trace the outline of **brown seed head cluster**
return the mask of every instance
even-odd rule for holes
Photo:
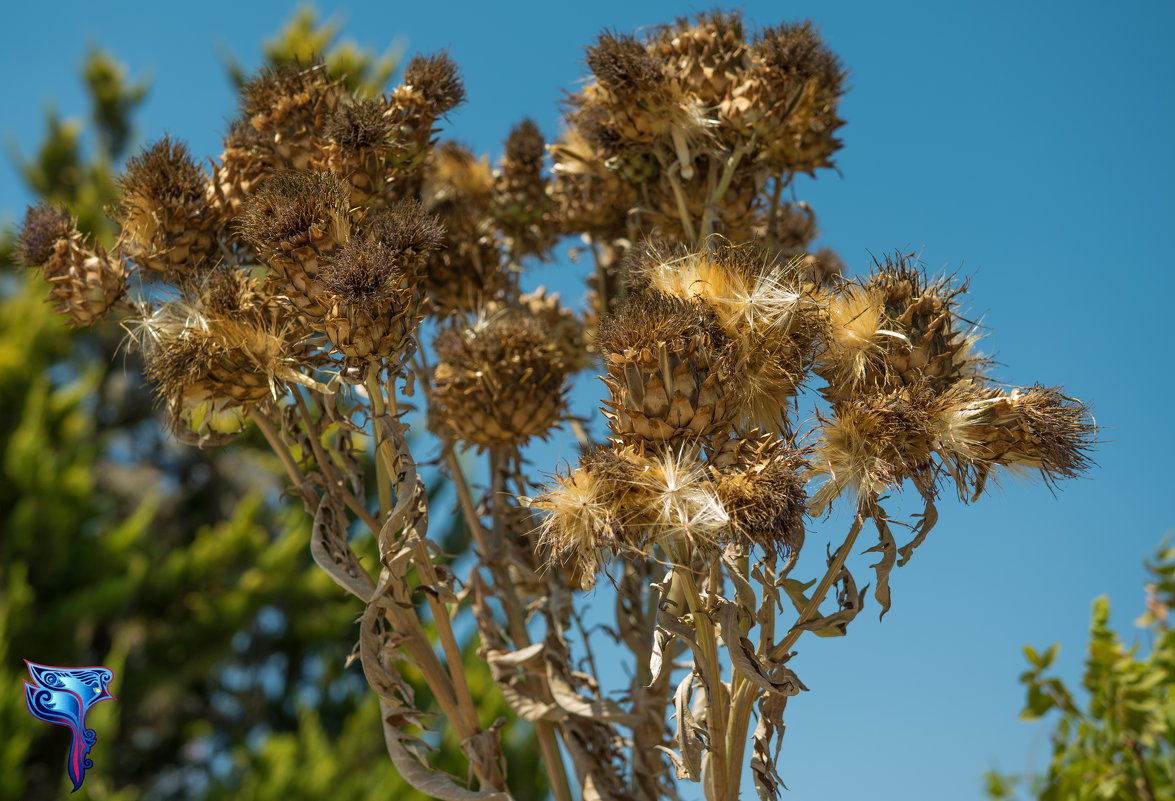
[[[508,247],[516,258],[527,255],[544,256],[554,244],[559,233],[557,221],[552,211],[548,179],[543,173],[545,146],[541,131],[532,120],[526,119],[514,127],[505,143],[505,155],[499,169],[495,171],[492,212],[498,226],[506,238]]]
[[[569,98],[565,139],[553,148],[556,195],[562,196],[559,210],[568,229],[602,236],[632,222],[641,232],[690,239],[682,214],[700,222],[714,212],[713,228],[733,241],[748,241],[771,213],[761,195],[769,179],[832,165],[831,156],[841,145],[834,133],[843,123],[836,114],[846,74],[809,22],[761,30],[749,41],[739,14],[712,12],[656,29],[641,39],[605,31],[588,50],[586,62],[592,76],[583,90]],[[636,196],[643,199],[636,220],[624,219]]]

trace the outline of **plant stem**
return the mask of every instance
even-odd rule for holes
[[[781,642],[770,649],[766,657],[773,664],[785,658],[804,630],[800,626],[808,621],[820,606],[843,566],[868,516],[862,508],[858,513],[846,537],[829,566],[827,571],[793,626]],[[758,688],[749,682],[743,682],[733,695],[731,721],[726,749],[731,756],[730,786],[732,791],[732,798],[737,798],[742,773],[741,765],[745,750],[752,707],[759,694]]]

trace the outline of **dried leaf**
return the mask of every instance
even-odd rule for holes
[[[394,722],[395,716],[393,709],[381,698],[381,709],[384,719],[385,744],[394,765],[403,778],[413,787],[423,793],[441,801],[514,801],[507,792],[494,792],[474,791],[460,785],[448,774],[434,771],[427,766],[403,744],[407,738]]]
[[[750,640],[742,636],[740,623],[738,606],[728,601],[720,601],[718,605],[718,613],[723,639],[730,655],[733,669],[753,684],[768,693],[774,693],[790,696],[807,689],[791,670],[780,664],[771,666],[771,674],[778,678],[772,678],[765,669]]]
[[[324,493],[314,519],[310,546],[313,559],[339,586],[366,602],[370,599],[375,583],[347,542],[344,529],[339,518],[338,508],[329,494]]]
[[[759,718],[753,737],[753,750],[749,765],[760,801],[777,801],[779,787],[786,787],[778,774],[776,766],[785,726],[783,719],[783,713],[786,707],[787,697],[768,694],[759,701]],[[774,753],[771,747],[774,740]]]
[[[675,693],[674,702],[677,724],[675,736],[676,744],[681,757],[681,763],[674,762],[678,769],[678,778],[688,778],[692,781],[698,781],[701,775],[702,755],[705,744],[701,736],[704,730],[693,716],[691,708],[692,690],[696,672],[692,671],[682,679]]]
[[[897,563],[899,567],[904,566],[910,559],[914,550],[920,545],[937,522],[938,518],[937,510],[931,498],[927,497],[925,501],[925,507],[920,520],[915,529],[916,535],[912,541],[898,549],[900,557]]]
[[[864,553],[877,552],[881,554],[881,559],[875,564],[870,566],[876,571],[877,583],[874,592],[874,597],[882,607],[879,618],[883,618],[891,604],[891,597],[889,585],[889,576],[896,563],[897,555],[897,549],[896,542],[890,530],[885,512],[880,506],[874,505],[872,514],[880,539],[879,543],[868,550]]]

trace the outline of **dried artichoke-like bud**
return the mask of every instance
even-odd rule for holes
[[[553,160],[551,194],[560,228],[568,233],[585,233],[602,241],[609,241],[625,235],[629,210],[637,203],[639,195],[635,184],[641,181],[627,180],[623,173],[608,166],[607,158],[578,128],[569,128],[560,142],[549,147]]]
[[[439,217],[446,231],[446,247],[432,254],[426,265],[424,285],[433,310],[443,316],[472,312],[493,298],[505,285],[507,276],[503,268],[500,244],[496,236],[492,209],[494,180],[487,160],[477,158],[467,149],[455,143],[446,143],[437,149],[429,161],[421,194],[425,208]]]
[[[240,271],[222,268],[211,273],[201,287],[188,289],[178,300],[161,305],[137,323],[136,338],[145,355],[145,374],[168,411],[172,428],[178,438],[191,444],[218,444],[237,434],[244,426],[251,409],[283,394],[290,383],[315,384],[301,373],[307,354],[290,325],[282,321],[279,311],[262,300],[252,280]]]
[[[1095,443],[1097,430],[1089,406],[1062,393],[1060,389],[1037,386],[1005,392],[997,389],[973,387],[969,382],[962,382],[941,398],[933,420],[940,449],[951,462],[948,466],[959,482],[961,495],[969,480],[972,500],[983,493],[990,470],[998,464],[1019,471],[1038,471],[1047,484],[1055,484],[1058,480],[1075,477],[1090,466],[1089,452]]]
[[[834,500],[846,491],[860,503],[865,503],[888,489],[897,488],[907,479],[911,479],[924,497],[934,497],[938,471],[932,459],[937,443],[932,416],[935,409],[936,396],[930,389],[905,387],[889,394],[874,394],[833,404],[832,419],[823,419],[813,467],[816,475],[828,478],[812,498],[809,511],[815,516],[823,514]]]
[[[91,326],[104,318],[126,290],[127,270],[124,260],[113,258],[99,245],[91,249],[67,213],[46,203],[29,208],[16,239],[16,256],[19,263],[28,268],[39,268],[52,286],[48,300],[54,303],[55,311],[67,317],[73,327]]]
[[[536,320],[518,312],[509,312],[478,320],[473,325],[448,327],[437,338],[435,346],[439,361],[434,376],[435,383],[431,399],[436,423],[456,438],[479,449],[522,445],[534,436],[543,438],[563,419],[566,369],[559,351],[550,341],[549,332]]]
[[[808,466],[800,453],[789,448],[776,436],[755,430],[744,436],[736,436],[721,443],[710,456],[709,462],[716,494],[729,516],[732,531],[741,541],[757,545],[771,552],[788,552],[802,547],[807,498],[801,471]]]
[[[974,354],[974,325],[967,324],[967,330],[961,330],[957,299],[966,289],[966,284],[952,288],[947,278],[930,280],[922,269],[912,263],[912,257],[899,255],[895,259],[887,256],[868,282],[883,299],[887,317],[895,322],[895,329],[901,331],[905,338],[890,340],[885,358],[889,383],[911,385],[923,383],[938,391],[943,391],[961,379],[979,376],[986,363]]]
[[[345,89],[340,81],[331,80],[324,62],[318,62],[306,68],[293,64],[282,64],[266,68],[241,87],[241,108],[253,128],[264,134],[260,153],[269,171],[289,169],[308,170],[320,155],[325,124],[345,97]]]
[[[352,240],[338,250],[323,266],[320,276],[328,308],[323,324],[328,337],[337,350],[352,359],[379,359],[401,351],[419,322],[420,299],[415,290],[416,279],[428,254],[439,246],[442,230],[436,217],[425,213],[418,203],[406,200],[373,219],[365,238]]]
[[[760,143],[758,159],[776,172],[813,172],[818,168],[832,165],[831,157],[842,144],[833,134],[845,123],[837,115],[838,104],[843,93],[846,74],[837,57],[823,43],[811,22],[802,22],[765,29],[757,35],[752,48],[752,64],[746,75],[746,82],[728,115],[736,123],[756,135]]]
[[[121,229],[119,244],[121,250],[143,269],[159,273],[169,280],[184,280],[212,267],[219,260],[216,233],[218,215],[208,202],[211,188],[205,176],[190,157],[186,145],[165,137],[128,160],[126,170],[120,181],[123,197],[118,208],[118,219]]]
[[[732,395],[732,349],[713,312],[698,300],[685,300],[653,291],[632,295],[616,314],[601,324],[597,342],[605,359],[607,384],[611,397],[604,412],[614,433],[627,443],[675,441],[709,437],[729,429],[734,405]]]
[[[350,239],[349,189],[330,173],[285,171],[275,174],[265,179],[243,208],[238,223],[241,237],[254,247],[271,268],[270,276],[279,292],[285,295],[299,312],[311,318],[321,318],[326,311],[319,274],[321,266],[336,248]]]
[[[465,91],[456,63],[445,53],[426,56],[415,56],[404,71],[404,83],[389,96],[387,116],[391,122],[394,139],[388,154],[389,163],[395,169],[410,171],[420,166],[428,156],[435,142],[435,121],[464,101]]]
[[[627,265],[631,283],[636,287],[646,286],[681,299],[696,299],[712,310],[726,339],[730,342],[733,368],[731,382],[736,398],[731,407],[735,424],[743,428],[755,427],[781,434],[786,428],[785,407],[803,381],[822,327],[818,305],[804,290],[795,264],[778,264],[756,245],[721,246],[697,252],[668,249],[654,244],[647,244],[633,251]]]
[[[554,243],[558,232],[552,213],[548,189],[549,180],[542,173],[545,143],[541,132],[532,120],[526,119],[513,128],[505,144],[505,155],[500,167],[495,173],[492,212],[499,227],[511,242],[512,249],[519,255],[543,255]]]
[[[386,115],[387,105],[382,100],[366,99],[339,106],[326,123],[322,166],[350,184],[352,204],[360,205],[383,190],[386,177],[385,157],[394,122]]]
[[[262,156],[265,145],[265,135],[252,126],[248,118],[241,117],[232,122],[224,138],[224,149],[218,161],[212,163],[212,184],[214,192],[211,205],[221,227],[230,226],[240,212],[246,200],[255,190],[270,168]]]

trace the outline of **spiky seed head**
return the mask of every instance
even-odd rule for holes
[[[735,389],[734,422],[741,427],[760,427],[780,434],[787,428],[785,407],[803,381],[822,327],[818,306],[802,286],[795,263],[778,264],[759,246],[722,244],[696,252],[649,244],[633,250],[626,264],[631,286],[638,289],[644,285],[680,298],[697,298],[713,311],[727,339],[732,343],[733,370],[731,380]]]
[[[712,311],[701,300],[684,300],[656,291],[633,294],[614,315],[602,321],[596,342],[605,359],[607,374],[604,379],[611,395],[605,413],[615,434],[628,442],[679,440],[708,437],[730,426],[729,390],[731,365],[731,347]]]
[[[547,191],[549,182],[542,172],[545,149],[543,137],[536,124],[530,119],[525,119],[513,128],[505,144],[505,156],[499,169],[495,171],[492,213],[503,233],[510,241],[512,250],[520,255],[543,255],[555,242],[557,235],[557,222],[552,214],[552,203]]]
[[[434,116],[443,116],[465,100],[465,92],[458,66],[446,52],[424,56],[416,55],[409,63],[404,72],[404,83],[420,94],[425,100]]]
[[[933,497],[939,472],[932,459],[936,441],[931,415],[936,399],[935,393],[927,388],[904,387],[890,394],[871,395],[834,403],[832,419],[821,419],[820,438],[813,461],[814,474],[828,478],[812,498],[810,510],[813,515],[823,514],[837,497],[846,492],[860,504],[869,503],[886,490],[899,488],[906,479],[911,479],[923,497]]]
[[[135,322],[134,339],[144,352],[146,377],[153,384],[157,398],[168,410],[173,431],[184,441],[207,445],[221,442],[238,431],[250,409],[280,397],[294,383],[313,384],[304,374],[307,352],[297,333],[257,290],[256,283],[243,271],[221,267],[207,275],[200,286],[188,285],[176,300],[158,305],[149,315]]]
[[[770,552],[787,552],[802,547],[807,498],[801,473],[807,466],[802,454],[785,446],[782,440],[768,433],[752,430],[747,435],[732,437],[715,448],[709,459],[716,494],[729,515],[733,534],[743,542],[758,545]]]
[[[654,90],[664,83],[665,77],[658,63],[648,52],[645,46],[631,36],[604,30],[598,37],[595,44],[587,48],[586,61],[588,67],[602,86],[619,95],[631,95]]]
[[[885,296],[877,287],[859,282],[846,282],[826,293],[822,304],[827,314],[825,337],[816,358],[814,372],[826,380],[829,385],[821,392],[832,402],[847,401],[862,392],[883,388],[887,385],[885,357],[895,342],[903,342],[906,337],[886,314]]]
[[[561,356],[543,325],[520,309],[481,318],[470,325],[454,325],[442,331],[435,343],[438,360],[432,399],[436,425],[459,440],[479,448],[521,445],[534,436],[543,438],[563,419],[566,369]]]
[[[401,350],[419,321],[420,300],[415,285],[422,263],[430,251],[438,247],[442,233],[436,217],[425,213],[417,201],[402,201],[375,217],[363,239],[354,238],[335,252],[324,264],[320,276],[328,308],[324,321],[325,332],[337,349],[347,357],[355,359],[381,358]]]
[[[170,278],[181,280],[210,265],[217,252],[215,233],[218,216],[209,205],[210,185],[191,157],[185,144],[165,137],[129,159],[120,182],[123,194],[118,210],[121,249],[145,269],[161,273]]]
[[[49,260],[55,249],[57,242],[68,237],[73,233],[74,227],[68,212],[47,202],[42,202],[34,206],[28,207],[25,217],[16,237],[16,256],[18,263],[27,268],[39,268]]]
[[[356,153],[385,147],[387,137],[391,131],[392,123],[385,115],[386,108],[382,102],[376,99],[362,99],[355,102],[340,105],[327,120],[325,128],[325,135],[338,144],[347,152]]]
[[[934,418],[938,444],[945,458],[953,461],[954,472],[962,495],[969,480],[972,500],[982,494],[989,474],[994,467],[1003,466],[1016,471],[1037,471],[1047,484],[1078,476],[1092,464],[1089,453],[1096,441],[1097,428],[1088,405],[1063,394],[1059,387],[1036,386],[1005,391],[961,383],[940,398]]]
[[[526,118],[513,127],[505,143],[505,159],[507,163],[517,165],[520,169],[526,167],[537,169],[541,168],[542,163],[545,152],[545,140],[536,123],[531,118]]]
[[[844,90],[845,72],[836,56],[823,44],[817,31],[808,21],[764,29],[758,34],[752,47],[752,61],[737,120],[761,139],[760,160],[775,169],[808,172],[831,164],[830,157],[842,144],[833,134],[843,123],[837,115],[837,107]]]
[[[91,247],[67,213],[46,203],[27,209],[25,219],[16,237],[16,259],[22,266],[39,268],[51,287],[47,301],[54,303],[54,311],[66,317],[73,328],[91,326],[105,317],[126,290],[128,270],[124,260],[108,253],[100,245]]]
[[[240,94],[242,111],[258,131],[272,132],[281,129],[292,130],[308,124],[310,131],[320,128],[320,123],[337,104],[342,94],[341,83],[331,80],[325,63],[319,60],[306,67],[295,63],[282,63],[265,67],[241,86]]]
[[[978,338],[975,325],[963,321],[959,312],[959,298],[966,292],[966,282],[954,287],[947,278],[930,279],[911,254],[897,253],[876,264],[868,283],[883,299],[887,316],[904,335],[904,339],[891,341],[885,354],[887,378],[891,386],[925,383],[940,392],[962,379],[981,377],[988,363],[973,350]]]
[[[336,240],[345,241],[346,237],[337,235],[347,229],[346,222],[349,205],[349,191],[336,177],[326,172],[281,171],[265,179],[245,207],[239,222],[242,237],[257,248],[264,257],[282,253],[329,236]]]

